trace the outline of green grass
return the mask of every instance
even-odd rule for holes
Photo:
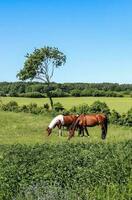
[[[46,129],[52,118],[48,116],[42,115],[37,115],[21,113],[4,112],[0,112],[0,122],[1,126],[0,135],[0,144],[3,145],[18,144],[16,143],[27,144],[34,144],[39,143],[41,144],[46,142],[47,143],[58,143],[67,142],[67,132],[65,129],[63,132],[63,136],[61,137],[58,136],[58,130],[57,128],[53,129],[51,136],[47,137],[47,134]],[[103,141],[104,142],[118,142],[131,139],[132,137],[132,128],[121,127],[119,126],[110,125],[108,129],[108,133],[106,141]],[[96,126],[98,127],[89,128],[90,137],[78,137],[76,132],[75,137],[71,139],[70,143],[71,142],[85,142],[83,143],[91,142],[95,143],[100,142],[102,143],[100,136],[101,136],[101,132],[100,127]]]
[[[53,98],[54,103],[59,102],[67,109],[69,109],[73,106],[80,105],[78,104],[88,103],[86,104],[90,105],[95,101],[100,100],[98,101],[104,102],[108,105],[111,110],[114,109],[119,112],[122,113],[127,112],[132,106],[132,98],[126,97],[121,98],[117,97],[118,98],[110,97],[69,97],[67,98]],[[11,97],[2,97],[0,98],[4,104],[12,100],[16,101],[20,105],[33,103],[37,103],[40,107],[41,106],[45,103],[49,103],[49,100],[46,98],[29,98]]]
[[[47,195],[45,199],[53,199],[52,196],[56,195],[58,200],[58,193],[62,198],[66,194],[70,198],[64,198],[69,200],[80,199],[78,200],[87,199],[91,200],[95,199],[102,200],[109,200],[130,199],[131,193],[131,178],[127,173],[131,166],[130,159],[130,148],[126,146],[132,142],[132,128],[110,125],[109,124],[107,137],[105,141],[101,141],[101,132],[100,127],[97,126],[89,129],[90,137],[78,137],[76,132],[76,136],[69,141],[67,139],[67,132],[65,129],[62,137],[58,137],[58,128],[53,129],[51,136],[47,137],[46,128],[52,119],[52,116],[9,112],[0,111],[0,161],[3,161],[0,165],[1,182],[0,189],[2,188],[2,194],[0,193],[0,200],[3,195],[7,199],[13,199],[8,197],[15,192],[16,196],[16,200],[30,199],[33,200],[38,199],[42,194],[42,198]],[[68,184],[73,183],[73,190],[71,190],[71,186],[69,186],[68,190],[60,188],[53,188],[49,185],[46,189],[41,180],[48,181],[56,181],[56,177],[58,177],[57,184],[60,180],[59,185],[65,181]],[[122,177],[121,181],[125,181],[123,177],[127,178],[126,182],[118,185],[118,177]],[[76,179],[74,179],[74,172],[76,172]],[[106,185],[106,178],[110,181]],[[95,181],[99,183],[94,186]],[[83,196],[83,192],[85,192],[85,199]],[[13,145],[19,143],[23,145]],[[78,190],[80,196],[78,199]],[[33,183],[38,186],[34,187]],[[78,182],[78,185],[76,189],[75,188]],[[22,196],[24,194],[26,198]]]

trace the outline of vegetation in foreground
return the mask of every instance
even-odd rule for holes
[[[51,145],[47,144],[31,146],[21,145],[14,145],[10,147],[1,159],[0,170],[1,174],[0,179],[0,195],[1,199],[9,200],[14,199],[18,200],[23,199],[27,200],[32,199],[32,200],[43,199],[55,199],[73,200],[77,199],[82,200],[95,200],[93,199],[102,200],[110,199],[115,200],[125,199],[123,200],[130,200],[132,191],[131,151],[132,147],[132,140],[126,141],[112,144],[103,142],[97,143],[86,143],[88,144],[80,143],[74,144],[70,143],[56,144]]]
[[[130,200],[132,191],[132,172],[131,168],[132,164],[131,156],[132,142],[132,131],[130,127],[124,127],[112,125],[109,125],[107,139],[103,142],[100,137],[100,127],[89,128],[90,137],[77,137],[77,135],[69,142],[67,142],[67,133],[65,130],[62,138],[58,137],[57,133],[57,129],[54,129],[51,136],[47,137],[45,130],[53,116],[49,115],[36,115],[29,113],[24,113],[4,112],[0,111],[0,122],[1,126],[0,139],[0,153],[0,199],[5,200],[36,200],[40,199],[53,200],[76,200],[74,199],[83,200],[105,200],[109,199],[116,200]]]

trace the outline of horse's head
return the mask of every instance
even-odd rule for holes
[[[51,135],[52,129],[48,127],[48,128],[46,129],[49,137],[50,133]]]
[[[74,130],[70,128],[69,130],[69,134],[68,139],[69,140],[73,137],[74,133]]]

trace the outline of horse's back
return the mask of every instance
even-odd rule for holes
[[[79,116],[78,120],[80,125],[87,126],[93,126],[101,124],[105,119],[107,117],[102,113],[100,114],[89,114],[85,115],[83,114]]]
[[[64,123],[65,125],[70,124],[72,124],[77,118],[77,116],[75,115],[67,115],[65,116],[64,117]]]

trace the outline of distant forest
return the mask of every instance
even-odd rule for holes
[[[46,91],[50,90],[52,95],[52,97],[69,97],[73,96],[77,97],[86,96],[93,96],[104,97],[102,96],[111,97],[121,97],[128,96],[132,97],[132,84],[128,84],[108,83],[52,83],[50,87],[50,89],[48,89],[48,87],[45,83],[35,82],[0,82],[0,96],[22,97],[34,97],[38,98],[42,97],[46,97]]]

